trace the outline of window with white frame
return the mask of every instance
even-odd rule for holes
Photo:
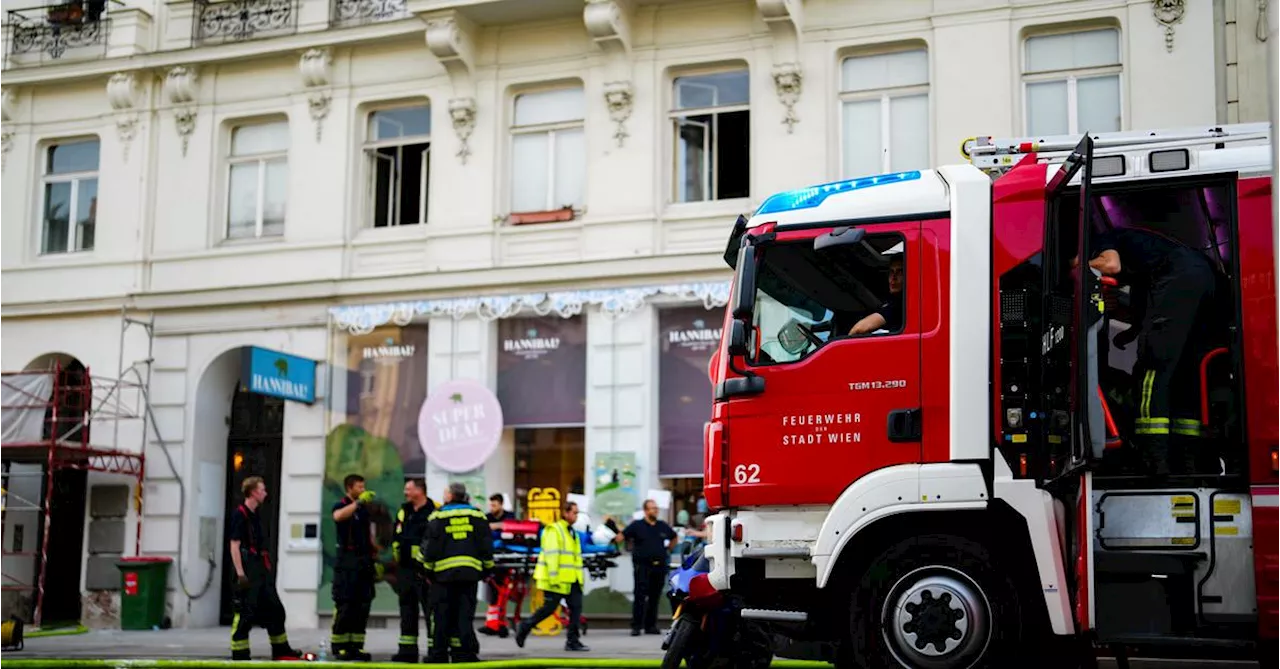
[[[100,142],[97,138],[78,141],[59,142],[46,148],[42,178],[41,238],[40,254],[45,255],[93,250],[98,196],[98,178]]]
[[[566,208],[581,209],[584,204],[584,191],[586,176],[586,150],[584,130],[585,101],[582,87],[574,87],[522,93],[515,97],[512,136],[511,211],[515,213],[552,211]]]
[[[288,191],[288,152],[290,144],[289,127],[287,120],[241,125],[233,129],[231,137],[231,149],[229,158],[227,239],[246,239],[282,236],[284,232]]]
[[[1114,27],[1068,33],[1037,35],[1025,40],[1024,81],[1025,126],[1028,134],[1038,136],[1115,131],[1122,128],[1120,32]]]
[[[368,167],[368,212],[374,228],[421,224],[426,222],[431,121],[429,105],[422,105],[374,111],[369,115],[368,132],[364,148]]]
[[[927,49],[914,49],[846,57],[841,63],[842,153],[842,172],[845,178],[928,168],[930,164],[929,62]]]
[[[673,109],[671,113],[674,140],[673,195],[676,202],[694,202],[749,197],[750,125],[749,94],[749,71],[744,69],[703,74],[694,74],[676,77],[673,83]]]

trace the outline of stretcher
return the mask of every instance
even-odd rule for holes
[[[529,595],[533,573],[539,552],[541,523],[537,521],[505,521],[499,530],[494,531],[494,573],[485,583],[497,592],[496,602],[489,606],[485,624],[479,633],[506,638],[510,633],[510,629],[519,625],[525,598]],[[608,570],[616,566],[614,559],[619,555],[615,543],[602,546],[593,544],[589,534],[577,532],[582,551],[584,568],[591,580],[607,579]],[[567,613],[562,605],[556,614],[561,625],[568,626]],[[587,634],[588,622],[584,614],[579,620],[580,634]],[[509,604],[514,604],[512,614],[508,618],[507,611]]]

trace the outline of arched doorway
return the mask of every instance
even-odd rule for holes
[[[283,438],[284,400],[251,392],[238,382],[231,402],[230,421],[227,443],[226,478],[226,512],[227,526],[242,501],[241,485],[250,475],[264,478],[268,493],[267,503],[259,511],[263,529],[268,539],[267,549],[273,557],[278,556],[279,537],[280,497]],[[219,617],[221,625],[230,625],[233,616],[231,584],[235,573],[229,550],[229,541],[223,541],[222,594]]]

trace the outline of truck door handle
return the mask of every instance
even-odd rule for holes
[[[921,409],[918,408],[891,410],[888,415],[887,428],[887,434],[889,442],[911,442],[920,441],[922,433],[921,418]]]

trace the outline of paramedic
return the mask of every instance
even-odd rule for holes
[[[234,619],[232,624],[231,647],[233,660],[250,660],[250,631],[256,624],[268,630],[273,659],[298,659],[302,653],[290,647],[285,627],[286,613],[277,593],[275,575],[267,546],[267,538],[262,528],[259,510],[268,493],[262,477],[250,476],[241,485],[245,501],[232,512],[228,534],[231,559],[238,579],[233,594]]]
[[[430,612],[428,604],[428,588],[421,562],[421,545],[425,536],[429,517],[436,507],[433,501],[427,497],[425,479],[413,478],[406,482],[404,492],[406,502],[402,505],[397,514],[392,552],[396,563],[400,622],[401,627],[397,653],[391,659],[395,662],[418,663],[419,608],[425,620],[430,620]]]
[[[1136,338],[1138,342],[1137,361],[1134,369],[1136,414],[1133,439],[1150,475],[1165,476],[1171,473],[1193,473],[1196,441],[1200,436],[1200,423],[1197,418],[1198,360],[1203,347],[1201,324],[1209,321],[1216,279],[1214,267],[1205,255],[1177,241],[1151,231],[1127,228],[1111,229],[1094,237],[1090,267],[1131,287],[1132,327],[1116,336],[1115,344],[1122,348]]]
[[[848,333],[852,335],[860,335],[874,332],[883,329],[890,333],[895,333],[903,327],[903,289],[905,280],[904,263],[904,257],[900,253],[890,260],[888,274],[889,298],[877,311],[859,320]]]
[[[577,532],[572,527],[579,517],[576,503],[568,502],[564,505],[562,519],[544,528],[541,539],[540,550],[534,572],[534,577],[537,588],[544,591],[545,602],[532,616],[523,620],[516,633],[515,640],[518,646],[522,648],[533,627],[554,614],[563,599],[567,605],[569,621],[565,651],[589,651],[588,647],[579,641],[579,628],[583,598],[583,564],[581,546]]]
[[[485,587],[487,607],[485,625],[479,628],[480,633],[491,636],[507,637],[508,631],[505,619],[505,613],[498,605],[500,593],[496,584],[491,580],[485,582]],[[486,517],[494,534],[495,539],[499,537],[501,526],[505,521],[516,519],[514,513],[505,510],[505,497],[500,493],[494,493],[489,498],[489,510]]]
[[[331,643],[336,659],[343,661],[371,661],[371,656],[363,650],[367,623],[374,594],[375,576],[375,548],[369,511],[366,507],[375,500],[375,492],[366,490],[364,477],[351,473],[344,480],[345,496],[332,507],[332,516],[336,524],[337,555],[331,592],[336,609],[331,631]]]
[[[444,505],[429,516],[426,537],[422,552],[423,563],[431,583],[430,593],[432,617],[430,649],[424,661],[429,663],[464,662],[478,662],[479,644],[470,623],[475,615],[477,583],[493,569],[492,538],[486,518],[480,510],[470,505],[465,484],[450,483],[444,494]]]

